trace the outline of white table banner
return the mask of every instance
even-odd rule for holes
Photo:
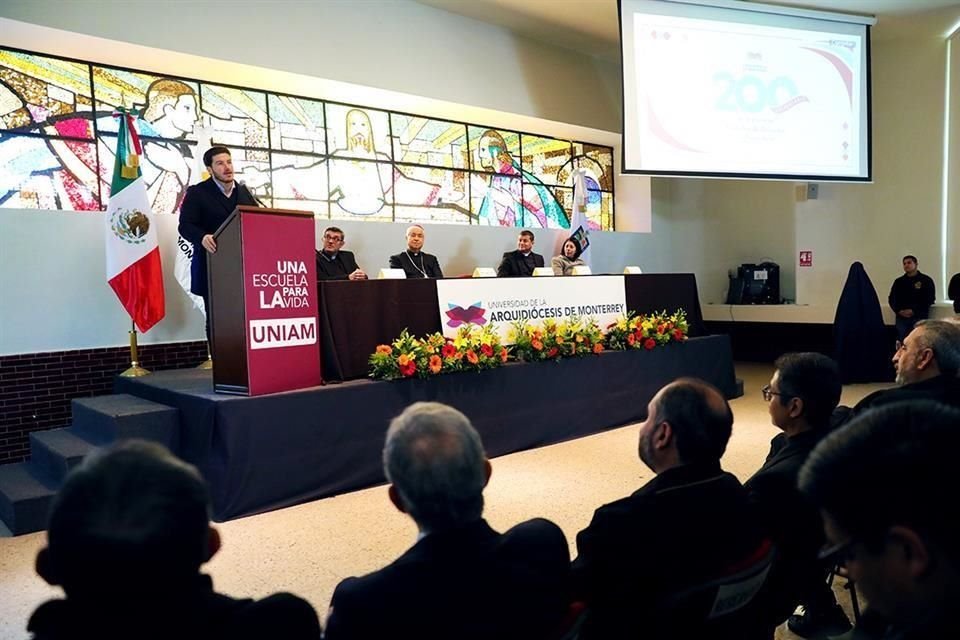
[[[458,279],[437,280],[437,287],[441,323],[445,337],[455,337],[459,328],[468,323],[485,326],[489,323],[496,328],[504,344],[508,344],[508,336],[511,325],[517,321],[524,320],[535,327],[547,319],[559,321],[576,317],[593,318],[603,329],[626,312],[624,277],[619,275],[604,276],[536,278]]]

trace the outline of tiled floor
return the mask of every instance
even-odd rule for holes
[[[218,525],[223,539],[223,548],[207,567],[219,591],[236,596],[260,597],[281,589],[306,597],[323,617],[334,587],[344,577],[369,572],[389,562],[411,545],[417,532],[411,520],[391,507],[383,486]],[[575,554],[575,534],[587,525],[596,507],[630,493],[651,478],[651,472],[636,459],[637,427],[630,426],[556,445],[497,458],[493,462],[494,473],[486,492],[486,517],[494,527],[502,530],[530,517],[541,516],[555,521],[565,532]],[[45,534],[40,533],[14,538],[0,538],[0,638],[26,638],[25,625],[31,611],[44,600],[61,594],[34,574],[33,564],[36,551],[44,544]],[[773,372],[770,366],[746,364],[737,366],[737,375],[745,380],[745,396],[732,402],[735,418],[734,432],[723,461],[723,466],[745,481],[762,463],[776,429],[772,426],[759,390]],[[845,388],[842,403],[850,405],[882,385],[855,385]],[[796,637],[784,630],[779,636],[785,640]]]

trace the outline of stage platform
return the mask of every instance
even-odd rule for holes
[[[210,370],[166,370],[141,378],[117,378],[115,390],[179,409],[180,427],[174,445],[177,454],[198,467],[211,485],[215,520],[220,521],[279,508],[382,483],[381,452],[388,421],[416,400],[445,402],[466,413],[478,430],[490,457],[567,440],[643,420],[649,399],[666,383],[680,376],[698,376],[718,386],[730,398],[738,393],[728,336],[705,336],[650,351],[613,352],[556,362],[513,364],[480,373],[449,374],[426,380],[379,381],[357,380],[297,391],[250,398],[214,394]]]

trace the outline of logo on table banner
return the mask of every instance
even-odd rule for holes
[[[306,264],[302,261],[277,261],[277,267],[275,272],[261,273],[252,274],[252,286],[259,291],[259,309],[276,309],[309,308],[309,300]]]
[[[464,308],[454,304],[448,303],[448,310],[446,314],[448,317],[447,326],[454,328],[458,327],[464,324],[469,324],[482,325],[487,323],[487,319],[484,317],[486,310],[482,307],[480,302],[475,302],[467,308]]]
[[[250,346],[251,350],[311,345],[317,343],[317,317],[303,317],[299,318],[292,318],[257,320],[249,321],[250,335]]]

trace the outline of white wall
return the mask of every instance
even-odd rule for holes
[[[593,106],[602,105],[604,97],[587,93],[570,94],[551,70],[554,64],[574,54],[535,43],[518,43],[516,51],[524,53],[525,76],[500,73],[495,63],[476,70],[466,62],[479,54],[461,49],[432,61],[421,47],[402,47],[389,55],[390,64],[408,71],[384,70],[383,56],[377,57],[380,80],[389,85],[406,74],[409,92],[403,93],[142,46],[0,18],[0,44],[47,53],[216,81],[464,120],[614,146],[618,157],[619,134],[576,124],[596,116]],[[126,345],[129,321],[104,281],[103,214],[0,209],[0,297],[14,302],[0,307],[0,354],[23,353]],[[672,262],[665,247],[650,235],[650,180],[634,176],[615,177],[617,229],[646,233],[597,233],[593,260],[598,271],[620,272],[625,264],[638,264],[646,271],[670,271]],[[251,51],[205,35],[212,18],[187,20],[174,29],[165,14],[136,25],[111,15],[95,21],[76,7],[90,13],[90,3],[4,3],[3,13],[25,13],[52,24],[76,18],[80,27],[92,32],[134,34],[145,43],[158,38],[159,24],[182,35],[164,38],[168,46],[187,44],[222,58],[245,58]],[[438,225],[427,227],[429,252],[437,254],[445,271],[452,275],[471,272],[476,265],[495,266],[502,252],[515,247],[516,230]],[[166,277],[167,317],[140,340],[144,344],[202,339],[202,318],[171,278],[175,217],[159,220]],[[347,232],[347,247],[357,252],[361,266],[374,273],[389,256],[403,249],[403,225],[333,221]],[[478,73],[467,96],[496,109],[414,95],[411,90],[447,87],[437,80],[452,74],[458,61]],[[472,21],[449,23],[450,14],[402,1],[398,3],[438,29],[462,28],[461,45],[491,34],[489,25]],[[320,3],[320,9],[339,12],[359,33],[351,50],[361,59],[365,48],[379,46],[358,24],[366,24],[373,3]],[[276,40],[267,61],[279,49],[285,54],[277,66],[296,67],[303,65],[303,43],[295,37]],[[558,232],[538,232],[537,250],[550,256],[563,235]],[[330,49],[325,58],[338,57],[341,71],[352,66],[344,52]],[[557,112],[570,119],[566,122],[545,119],[546,114]],[[582,70],[565,77],[586,81],[589,73]],[[123,13],[134,15],[137,2],[130,2]],[[176,4],[178,11],[194,12],[192,6]],[[516,102],[518,96],[537,97],[537,101]],[[36,238],[53,238],[53,243],[38,243]],[[547,74],[532,81],[525,74]],[[510,106],[520,108],[521,114],[508,112]],[[487,43],[502,43],[503,34]],[[417,66],[432,65],[430,74]],[[208,9],[223,4],[201,3]],[[428,75],[432,86],[423,84]]]

